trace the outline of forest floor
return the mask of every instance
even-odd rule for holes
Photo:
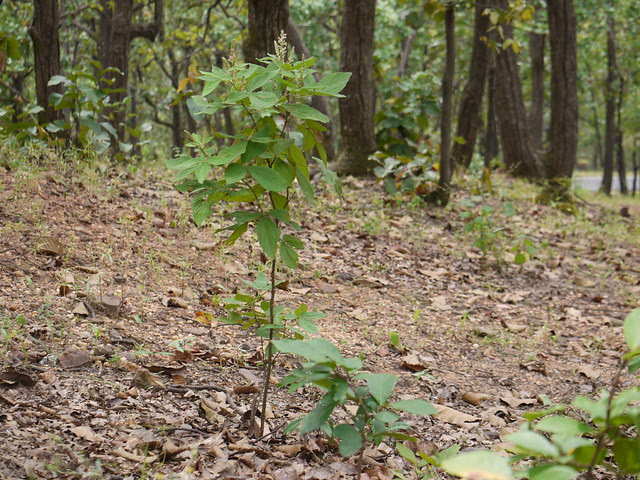
[[[143,171],[109,178],[94,169],[72,174],[77,165],[56,171],[45,158],[34,159],[35,166],[16,165],[0,158],[0,208],[0,478],[199,479],[321,479],[354,478],[355,461],[342,458],[321,434],[283,436],[283,426],[312,409],[321,394],[311,388],[295,394],[273,384],[267,416],[271,434],[256,440],[248,434],[247,422],[261,379],[262,343],[251,331],[215,323],[209,326],[207,313],[221,314],[220,298],[247,288],[243,281],[266,269],[250,236],[228,249],[216,230],[226,219],[216,214],[209,226],[197,229],[190,220],[189,202],[173,189],[168,175]],[[279,290],[276,300],[287,305],[302,303],[328,315],[318,322],[321,334],[335,343],[346,356],[363,355],[366,370],[398,375],[397,398],[421,398],[438,405],[437,417],[405,417],[419,439],[418,449],[432,453],[457,443],[463,448],[500,448],[505,435],[518,429],[524,412],[541,408],[543,400],[569,403],[578,394],[594,395],[611,381],[624,347],[621,325],[626,315],[640,304],[640,207],[630,199],[623,214],[589,199],[572,215],[533,202],[535,187],[496,176],[492,196],[466,193],[482,185],[469,179],[445,208],[390,201],[375,181],[346,178],[343,200],[319,186],[318,206],[305,208],[298,216],[305,244],[298,271],[278,274],[291,277],[286,290]],[[363,478],[392,479],[396,470],[411,478],[411,468],[389,444],[367,449]],[[275,365],[276,382],[295,367],[297,360],[283,355]],[[461,211],[480,219],[476,228],[465,234]],[[537,251],[522,266],[512,261],[528,245]],[[400,346],[389,345],[390,332],[398,332]],[[638,380],[625,375],[623,388]],[[493,212],[480,215],[482,206],[492,206]]]

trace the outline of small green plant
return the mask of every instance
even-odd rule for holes
[[[494,210],[492,206],[488,205],[482,205],[478,211],[476,203],[476,198],[464,201],[463,205],[466,209],[460,213],[460,218],[466,222],[463,229],[464,232],[473,236],[474,240],[473,245],[481,251],[485,259],[490,252],[494,252],[496,256],[501,258],[501,248],[499,244],[501,243],[501,232],[506,228],[497,224],[494,215]]]
[[[374,173],[378,179],[382,182],[385,190],[391,197],[398,197],[401,193],[410,194],[423,194],[433,189],[438,178],[437,163],[437,157],[433,151],[416,154],[409,157],[400,155],[393,156],[389,156],[379,151],[370,158],[379,163],[380,165],[374,168]]]
[[[438,478],[438,471],[443,461],[447,460],[457,454],[460,449],[459,445],[455,444],[440,452],[430,455],[424,452],[419,451],[415,453],[403,444],[397,442],[396,447],[400,455],[413,466],[413,478],[421,480],[425,480],[434,478]],[[403,480],[409,479],[400,472],[394,471],[395,478]]]
[[[306,385],[315,385],[326,392],[312,411],[288,425],[285,432],[297,430],[302,434],[321,429],[329,437],[339,442],[338,449],[344,457],[358,454],[358,480],[362,471],[363,454],[367,445],[373,444],[378,445],[385,439],[396,441],[416,441],[414,437],[403,432],[410,430],[410,426],[401,421],[396,411],[403,411],[420,415],[430,415],[438,413],[432,405],[424,400],[416,399],[391,402],[390,398],[398,379],[396,375],[367,373],[362,371],[363,364],[361,358],[345,358],[334,344],[320,338],[304,340],[283,339],[272,342],[279,352],[294,354],[310,360],[281,381],[281,385],[289,387],[290,391],[294,391]],[[333,414],[339,407],[345,413],[339,421]],[[354,405],[356,409],[349,409],[347,405]]]
[[[192,207],[194,220],[198,226],[213,214],[213,206],[223,201],[235,210],[225,215],[231,224],[218,230],[231,232],[225,243],[232,245],[251,228],[257,237],[259,245],[269,261],[270,275],[258,275],[250,285],[258,294],[252,295],[237,294],[225,302],[229,314],[224,320],[249,328],[257,327],[257,333],[267,336],[262,412],[266,409],[273,354],[271,341],[291,331],[287,321],[296,321],[301,328],[295,331],[295,336],[304,337],[302,330],[315,331],[311,316],[304,305],[289,313],[274,304],[279,261],[292,270],[297,267],[299,250],[303,248],[303,242],[293,234],[302,228],[291,219],[292,202],[299,192],[310,203],[314,203],[314,189],[310,182],[308,156],[315,148],[321,157],[315,159],[326,180],[340,193],[341,186],[336,175],[328,169],[325,149],[317,139],[329,118],[307,104],[308,99],[315,95],[338,97],[350,77],[350,73],[330,73],[317,82],[312,75],[315,58],[294,61],[293,51],[288,53],[284,33],[276,44],[276,54],[262,59],[263,65],[238,62],[233,49],[223,68],[214,67],[198,77],[205,82],[202,94],[190,97],[187,103],[193,116],[199,118],[213,115],[220,110],[228,107],[242,122],[237,134],[232,136],[216,131],[207,138],[192,132],[187,151],[166,163],[168,167],[177,171],[178,190],[192,194]],[[260,435],[264,430],[265,415],[261,415]],[[220,147],[219,138],[227,143]]]
[[[611,383],[611,390],[603,389],[595,399],[579,395],[570,406],[548,403],[545,410],[523,414],[527,421],[518,432],[509,435],[506,439],[512,445],[509,449],[513,455],[508,459],[494,452],[476,451],[462,453],[443,462],[442,467],[447,473],[466,478],[490,478],[498,480],[510,480],[514,478],[527,478],[531,480],[569,480],[579,477],[590,480],[602,477],[595,472],[596,466],[614,473],[617,478],[640,474],[640,438],[637,433],[640,423],[640,386],[633,387],[617,393],[622,373],[627,369],[634,374],[640,369],[640,309],[636,309],[626,317],[623,328],[628,350],[623,356]]]

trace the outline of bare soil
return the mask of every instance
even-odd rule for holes
[[[298,364],[296,358],[278,357],[267,417],[270,434],[257,439],[251,435],[250,414],[261,381],[263,343],[251,331],[208,321],[221,313],[220,299],[236,291],[250,291],[243,282],[266,268],[250,236],[229,249],[215,229],[225,223],[221,210],[206,228],[198,229],[191,223],[188,203],[170,185],[144,173],[92,182],[53,171],[32,173],[1,168],[0,173],[0,359],[0,479],[52,478],[311,479],[354,478],[355,462],[341,457],[322,435],[282,435],[283,426],[312,409],[321,394],[311,388],[292,394],[274,384]],[[449,208],[391,205],[375,181],[347,179],[343,201],[320,189],[317,207],[305,207],[298,216],[305,245],[297,272],[279,272],[280,279],[290,278],[287,290],[278,291],[277,301],[292,306],[303,302],[328,316],[318,322],[322,334],[349,356],[363,355],[367,370],[398,375],[397,398],[421,398],[436,404],[441,413],[434,418],[405,417],[419,439],[418,448],[431,453],[457,443],[464,448],[499,448],[504,435],[518,429],[525,411],[541,408],[543,399],[569,403],[577,395],[594,395],[610,381],[623,350],[622,321],[640,300],[640,247],[635,236],[639,220],[586,202],[574,216],[528,201],[518,185],[501,179],[498,194],[481,200],[495,208],[496,235],[485,254],[472,245],[474,232],[465,235],[459,214],[467,193],[457,191]],[[395,470],[411,475],[409,466],[389,444],[367,449],[364,478],[391,479]],[[514,264],[511,247],[522,234],[533,240],[538,254],[521,266]],[[507,218],[499,214],[505,201],[513,203],[516,214]],[[401,346],[389,345],[389,333],[398,332]],[[624,377],[623,388],[632,385],[636,378]]]

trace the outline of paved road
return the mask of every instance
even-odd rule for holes
[[[574,178],[574,185],[578,186],[586,190],[593,191],[598,191],[600,187],[602,178],[599,176],[578,176]],[[619,180],[616,175],[613,180],[613,191],[619,191]],[[627,175],[627,182],[629,186],[629,189],[631,192],[633,179],[633,175]]]

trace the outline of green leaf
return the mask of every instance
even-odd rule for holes
[[[19,46],[19,43],[17,39],[9,36],[6,40],[6,47],[8,56],[13,60],[21,60],[22,56]]]
[[[296,178],[301,191],[309,203],[315,204],[315,192],[313,186],[310,181],[307,174],[306,175],[297,168],[296,169]]]
[[[249,99],[253,107],[259,110],[266,110],[272,108],[278,101],[278,97],[274,94],[270,92],[255,92],[249,93]]]
[[[556,416],[549,416],[542,419],[541,421],[534,425],[534,429],[552,433],[572,435],[578,435],[591,432],[593,429],[587,425],[575,419],[564,416],[554,415]]]
[[[234,229],[232,233],[227,239],[225,243],[230,246],[234,244],[237,240],[240,237],[247,231],[248,227],[248,223],[238,224]]]
[[[317,94],[321,94],[342,97],[344,96],[339,94],[344,88],[348,82],[352,74],[349,72],[335,72],[329,74],[322,78],[319,82],[312,86],[312,88]]]
[[[295,269],[297,266],[298,259],[299,257],[297,252],[287,244],[283,242],[280,245],[280,249],[279,249],[281,257],[285,265],[290,268]]]
[[[251,166],[246,168],[248,168],[249,172],[256,182],[267,190],[277,192],[285,191],[289,186],[286,180],[277,172],[269,167],[259,166]]]
[[[306,176],[307,180],[309,177],[309,173],[307,161],[301,149],[295,145],[291,145],[289,152],[289,158],[291,161],[302,174]]]
[[[210,158],[209,161],[210,164],[219,166],[226,165],[232,162],[240,157],[246,150],[248,142],[244,141],[241,141],[220,150],[216,156]]]
[[[283,108],[297,118],[301,119],[305,119],[314,120],[325,123],[327,123],[331,120],[327,116],[323,114],[314,108],[309,106],[305,104],[284,104]]]
[[[516,263],[518,265],[522,265],[527,262],[527,257],[522,253],[517,253],[514,258],[514,263]]]
[[[571,480],[575,478],[579,475],[579,472],[569,466],[561,465],[538,465],[540,466],[535,466],[528,469],[528,478],[531,480]]]
[[[326,396],[317,404],[316,408],[303,417],[303,419],[300,425],[300,434],[308,433],[321,427],[326,423],[337,404],[326,400]]]
[[[304,245],[302,241],[296,237],[292,235],[286,233],[283,237],[283,241],[293,248],[300,250],[303,249]]]
[[[262,249],[269,259],[273,259],[275,258],[277,246],[281,236],[281,232],[275,222],[270,218],[265,216],[258,223],[255,228],[255,232],[258,238],[258,240]]]
[[[629,350],[634,351],[640,349],[640,309],[635,309],[626,316],[623,327],[623,331]]]
[[[213,66],[210,72],[200,71],[201,75],[197,78],[206,81],[220,80],[221,81],[231,81],[232,79],[231,75],[224,70],[218,67]]]
[[[250,79],[246,86],[246,91],[252,92],[257,89],[264,86],[272,80],[278,73],[277,69],[268,70],[268,69],[263,72]]]
[[[331,171],[326,165],[323,161],[318,161],[317,164],[321,171],[323,175],[326,182],[333,187],[336,193],[340,197],[342,197],[342,185],[341,181],[335,172]]]
[[[488,451],[473,451],[462,453],[443,461],[441,467],[447,472],[454,475],[465,478],[475,478],[487,480],[512,480],[514,477],[507,458],[501,456],[494,452]]]
[[[413,399],[411,400],[404,400],[390,403],[389,406],[395,409],[405,411],[409,413],[425,416],[430,415],[434,415],[438,413],[434,406],[430,403],[423,400],[417,399]]]
[[[228,165],[225,171],[224,177],[227,184],[234,184],[241,180],[247,173],[247,169],[243,166],[235,163],[231,163],[233,164]]]
[[[339,450],[340,454],[345,457],[349,457],[359,451],[363,446],[362,438],[359,431],[351,425],[345,424],[340,424],[333,429],[333,437],[340,439]]]
[[[506,440],[514,444],[517,448],[516,453],[523,454],[529,456],[542,455],[548,457],[554,457],[559,455],[558,448],[554,445],[543,435],[530,431],[522,430],[506,436]]]
[[[47,86],[54,86],[59,84],[62,83],[66,84],[68,81],[66,77],[61,75],[53,75],[49,80],[47,84]]]
[[[418,460],[415,455],[413,451],[401,443],[396,443],[395,447],[401,457],[408,461],[414,465],[418,465]]]
[[[390,424],[391,424],[398,421],[399,419],[398,415],[388,410],[382,410],[375,415],[376,420],[377,420],[383,423]]]
[[[195,224],[199,227],[212,213],[211,207],[211,203],[205,198],[195,199],[193,200],[192,205],[193,216]]]
[[[640,455],[637,453],[640,452],[640,438],[622,438],[618,437],[615,441],[613,449],[616,462],[624,474],[635,474],[640,473]]]
[[[272,342],[279,351],[296,355],[306,358],[313,362],[320,363],[330,360],[343,359],[342,355],[338,349],[331,343],[325,339],[315,338],[317,339],[301,340],[283,339]]]
[[[393,391],[398,380],[397,376],[389,374],[367,374],[364,378],[367,382],[368,387],[371,394],[378,403],[380,405],[384,405]]]
[[[203,183],[206,179],[209,174],[211,167],[208,163],[201,163],[196,169],[195,171],[196,179],[199,183]]]

